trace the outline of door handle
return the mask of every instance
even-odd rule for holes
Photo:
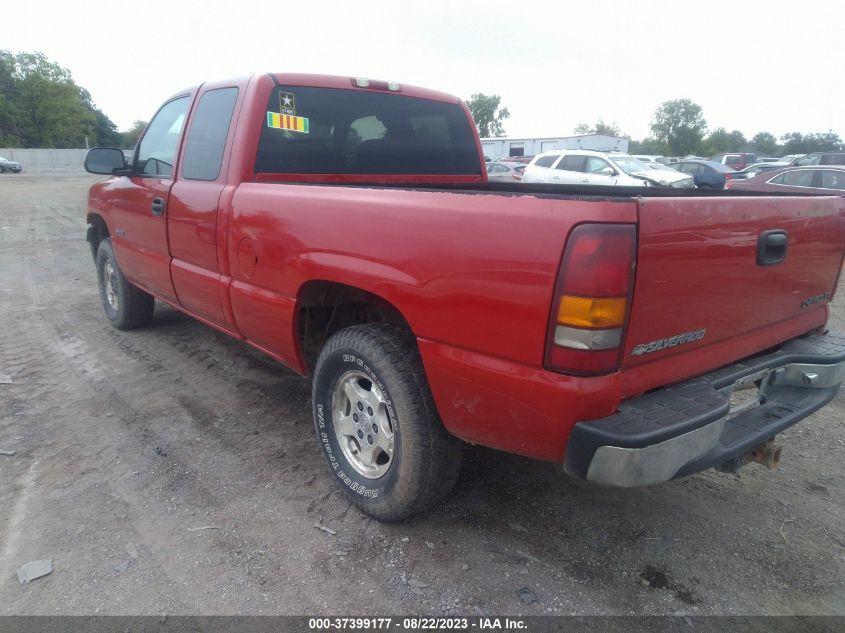
[[[766,266],[776,264],[781,262],[785,259],[788,240],[788,233],[783,230],[767,230],[759,234],[758,241],[758,245],[756,263],[761,266]]]
[[[590,179],[588,178],[582,178],[581,181],[583,183],[589,183],[590,181]]]
[[[158,216],[162,216],[165,211],[165,202],[163,198],[157,197],[153,198],[151,206],[152,214]]]

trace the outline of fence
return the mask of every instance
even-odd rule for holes
[[[7,159],[20,163],[23,167],[24,172],[56,171],[67,172],[84,172],[83,163],[87,149],[26,149],[0,148],[0,155]]]

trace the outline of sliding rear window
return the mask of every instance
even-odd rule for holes
[[[274,88],[268,103],[255,164],[255,173],[300,174],[359,174],[480,175],[481,165],[472,129],[463,109],[457,104],[409,97],[393,93],[291,86]]]

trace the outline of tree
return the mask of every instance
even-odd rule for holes
[[[499,108],[501,97],[498,95],[488,95],[481,93],[476,93],[471,96],[467,103],[469,109],[477,126],[480,137],[484,138],[504,136],[504,128],[502,123],[505,119],[509,118],[510,114],[507,108]]]
[[[777,138],[772,134],[768,132],[759,132],[751,139],[751,149],[760,156],[778,156],[782,154],[781,149],[777,142]]]
[[[22,53],[15,55],[7,51],[0,51],[0,141],[4,145],[31,147],[81,147],[87,139],[91,142],[109,142],[116,139],[116,128],[109,118],[93,104],[90,94],[74,82],[70,71],[49,60],[41,53]]]
[[[16,146],[20,143],[17,134],[17,121],[18,115],[16,101],[16,88],[14,79],[15,63],[14,56],[8,51],[0,49],[0,147]]]
[[[622,134],[617,124],[616,123],[610,124],[604,122],[603,120],[599,119],[593,127],[585,123],[579,124],[574,130],[574,134],[600,134],[626,138],[628,137]]]
[[[17,86],[19,136],[24,147],[81,147],[86,136],[94,138],[95,116],[87,106],[80,88],[74,83],[69,71],[50,61],[42,53],[22,53],[15,56],[16,68],[14,76]]]
[[[805,135],[799,132],[791,132],[782,136],[783,146],[782,150],[784,154],[799,154],[826,151],[837,151],[845,149],[841,138],[831,130],[827,132],[821,133],[813,133]]]
[[[702,152],[708,156],[728,152],[737,152],[744,151],[747,147],[748,143],[741,131],[735,130],[729,133],[724,127],[720,127],[710,133],[701,146]]]
[[[83,103],[94,117],[94,132],[95,138],[90,139],[95,145],[116,147],[121,144],[122,138],[113,121],[94,105],[93,101],[89,92],[83,88],[80,88],[80,92]]]
[[[828,132],[820,133],[815,133],[809,134],[804,137],[810,148],[809,151],[815,152],[826,151],[838,151],[845,150],[845,146],[839,135],[830,130]]]
[[[129,129],[120,133],[122,147],[127,148],[133,148],[137,143],[147,124],[147,121],[136,120]]]
[[[647,137],[641,141],[631,140],[629,141],[628,154],[649,155],[666,155],[671,153],[668,145],[650,137]]]
[[[667,145],[671,154],[680,156],[697,152],[707,128],[707,124],[703,116],[702,107],[685,98],[666,101],[656,110],[651,127],[655,139]]]
[[[799,154],[808,153],[807,146],[802,133],[798,132],[792,132],[782,135],[780,141],[783,141],[782,151],[786,154]]]

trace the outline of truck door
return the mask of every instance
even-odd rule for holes
[[[121,268],[128,279],[158,296],[173,302],[177,301],[170,275],[170,256],[168,248],[166,217],[169,193],[172,185],[173,169],[182,135],[182,129],[191,100],[190,94],[171,99],[161,107],[147,127],[138,145],[132,168],[133,173],[121,179],[110,202],[114,228],[112,238]]]
[[[176,180],[171,190],[167,220],[170,249],[172,257],[170,272],[176,294],[182,306],[197,316],[231,331],[234,325],[226,315],[224,295],[221,285],[221,263],[218,259],[218,211],[221,195],[226,187],[228,150],[234,128],[231,124],[239,94],[238,87],[205,84],[198,96],[197,104],[191,116]]]

